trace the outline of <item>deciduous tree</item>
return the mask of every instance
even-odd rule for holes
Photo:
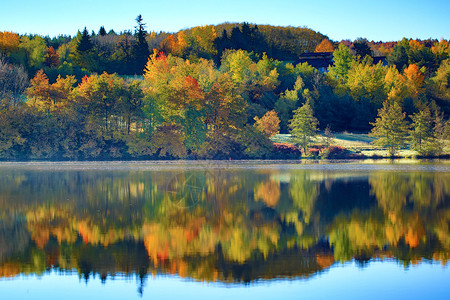
[[[9,53],[17,49],[19,45],[20,39],[19,35],[16,34],[11,32],[6,32],[8,31],[2,32],[0,30],[0,53],[5,53],[3,54]]]
[[[329,39],[325,39],[321,41],[320,44],[317,45],[315,49],[315,52],[332,52],[334,51],[334,47],[332,43],[331,43]]]
[[[355,60],[353,55],[348,47],[340,43],[339,46],[333,53],[333,58],[334,64],[329,70],[329,74],[340,80],[344,82],[348,79],[348,73],[352,65]]]
[[[269,137],[271,137],[274,135],[279,133],[280,125],[279,127],[280,121],[277,114],[274,110],[271,110],[266,113],[261,119],[257,117],[253,118],[255,119],[255,127],[265,134]]]
[[[28,76],[23,66],[20,66],[9,64],[5,57],[0,54],[0,103],[7,104],[11,103],[14,105],[18,103],[20,98],[25,90],[29,83]]]
[[[52,46],[51,46],[46,49],[46,53],[44,57],[44,65],[51,68],[53,67],[57,67],[59,63],[59,55],[57,54]]]

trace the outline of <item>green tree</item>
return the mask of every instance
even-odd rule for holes
[[[370,48],[370,46],[368,40],[364,38],[357,38],[353,43],[354,49],[357,56],[361,59],[363,59],[366,55],[370,56],[372,55],[372,51]]]
[[[103,136],[112,135],[113,131],[119,127],[119,121],[117,117],[118,114],[119,100],[124,93],[125,87],[125,81],[116,74],[110,74],[104,73],[100,75],[92,75],[89,77],[85,77],[77,89],[77,93],[80,98],[79,102],[84,104],[91,115],[96,119],[97,126],[102,129]]]
[[[293,114],[293,110],[298,106],[299,94],[301,94],[305,85],[301,76],[297,76],[294,86],[292,90],[287,89],[284,93],[280,94],[280,98],[277,101],[274,106],[277,113],[280,119],[280,129],[283,133],[288,131],[288,124],[290,119],[292,119]]]
[[[250,72],[250,66],[253,62],[250,57],[249,53],[243,50],[238,50],[234,51],[230,51],[224,54],[224,56],[222,59],[222,65],[221,67],[224,72],[229,72],[233,81],[239,84],[241,84],[249,80],[251,75]]]
[[[122,115],[125,126],[125,130],[126,134],[130,135],[132,124],[134,123],[137,130],[137,122],[140,118],[142,114],[143,102],[144,97],[141,85],[143,81],[135,80],[129,83],[123,83],[122,91],[119,95],[119,98],[117,103],[118,107],[119,114]]]
[[[138,15],[136,19],[137,25],[135,28],[135,35],[137,42],[134,47],[135,69],[135,74],[142,74],[147,61],[150,54],[149,47],[146,39],[147,33],[145,29],[145,23],[143,23],[143,19],[141,15]]]
[[[79,33],[76,39],[76,43],[75,50],[72,54],[71,58],[75,64],[79,66],[88,70],[95,70],[95,57],[94,46],[92,42],[88,31],[86,27],[85,27],[82,33]]]
[[[428,155],[432,154],[432,143],[433,137],[432,118],[430,109],[426,106],[418,112],[411,116],[412,121],[411,138],[411,144],[413,149],[417,151],[421,155]]]
[[[296,143],[300,145],[305,154],[309,144],[310,144],[318,129],[319,122],[314,116],[314,112],[308,100],[303,106],[294,111],[293,119],[290,120],[289,125],[292,134]]]
[[[376,145],[387,148],[390,156],[394,156],[400,148],[406,145],[408,130],[408,125],[405,120],[405,113],[402,112],[400,105],[396,102],[390,103],[386,100],[378,111],[378,116],[375,122],[370,124],[374,126],[370,135],[378,138],[375,142]]]
[[[401,72],[406,67],[408,63],[408,59],[407,48],[409,48],[409,46],[406,41],[402,41],[402,42],[394,46],[393,49],[392,53],[387,57],[387,60],[391,66],[396,66],[397,70]]]
[[[99,30],[98,35],[103,36],[105,36],[107,34],[105,29],[104,26],[101,26]]]
[[[435,138],[434,147],[433,147],[436,155],[440,155],[443,151],[445,146],[446,140],[450,139],[450,120],[445,121],[444,114],[434,102],[432,102],[432,117],[434,125],[433,128],[433,133]]]
[[[241,132],[238,137],[239,142],[244,148],[243,152],[247,157],[252,158],[269,158],[273,148],[273,145],[266,132],[263,131],[258,127],[247,125]]]
[[[23,36],[20,40],[19,48],[24,50],[26,54],[26,59],[28,66],[35,70],[41,67],[45,59],[44,57],[46,52],[46,45],[44,40],[41,36],[37,36],[30,38],[27,36]]]
[[[81,37],[79,41],[78,40],[77,48],[76,50],[80,52],[85,52],[89,51],[93,49],[93,45],[91,41],[89,33],[86,27],[85,27],[81,35]]]
[[[333,59],[334,65],[329,68],[329,74],[340,80],[346,82],[348,77],[348,73],[352,65],[355,60],[354,56],[348,47],[343,44],[339,44],[338,49],[333,52]]]

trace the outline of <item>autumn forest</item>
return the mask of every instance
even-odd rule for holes
[[[450,94],[450,44],[448,40],[406,40],[387,42],[375,42],[364,39],[333,41],[323,34],[307,28],[230,23],[190,28],[176,33],[148,32],[143,17],[138,15],[135,28],[119,33],[103,28],[91,32],[86,28],[75,36],[57,36],[21,35],[11,32],[0,32],[0,160],[90,160],[119,159],[191,159],[296,158],[308,154],[316,132],[338,132],[371,133],[393,156],[400,147],[410,147],[425,156],[442,154],[449,136]],[[300,56],[306,53],[330,53],[333,62],[324,73],[307,62],[300,61]],[[291,133],[296,143],[273,143],[273,135]],[[397,133],[399,137],[389,139],[389,130]],[[330,145],[320,146],[332,152]]]

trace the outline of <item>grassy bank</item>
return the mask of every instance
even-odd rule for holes
[[[344,133],[335,133],[332,138],[329,139],[329,144],[335,146],[339,146],[344,148],[348,151],[350,155],[359,155],[365,157],[390,157],[387,150],[373,144],[376,138],[371,137],[367,134],[359,134],[343,132]],[[271,138],[274,142],[281,143],[294,144],[294,143],[290,134],[278,134]],[[417,151],[408,148],[399,150],[396,156],[408,158],[416,157],[418,155]],[[314,139],[314,144],[319,145],[327,144],[327,139],[321,131]],[[444,156],[450,156],[450,141],[447,140],[444,150]]]

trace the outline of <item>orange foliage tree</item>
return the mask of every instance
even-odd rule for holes
[[[424,81],[424,76],[417,65],[415,64],[411,64],[404,70],[404,74],[406,81],[406,85],[410,94],[410,95],[413,99],[417,99],[424,91],[423,85]]]
[[[256,122],[255,121],[255,126],[262,132],[266,134],[266,135],[270,137],[278,133],[279,133],[280,125],[280,120],[278,117],[277,113],[273,110],[266,112],[265,114],[261,119],[257,117],[254,118]]]
[[[316,52],[332,52],[334,51],[334,47],[330,40],[326,39],[324,39],[316,46],[315,51]]]
[[[41,68],[37,73],[34,78],[30,80],[31,86],[27,89],[26,93],[29,98],[29,104],[48,112],[60,109],[68,104],[70,94],[72,91],[76,82],[75,76],[68,76],[64,78],[58,75],[56,82],[50,85],[48,78]]]
[[[48,66],[49,67],[54,67],[58,66],[59,62],[59,55],[57,54],[52,46],[51,46],[46,49],[46,53],[44,57],[44,65]]]
[[[18,48],[20,39],[18,35],[14,33],[4,31],[6,32],[0,32],[0,52],[9,52],[13,51]]]

